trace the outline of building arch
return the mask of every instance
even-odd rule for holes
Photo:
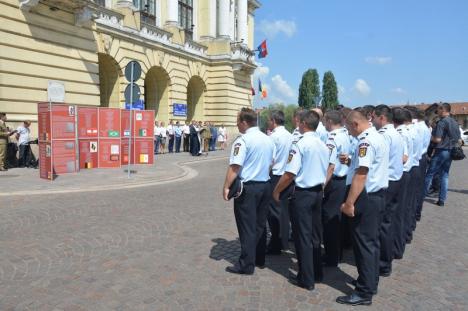
[[[115,59],[110,56],[106,54],[98,53],[99,73],[100,101],[101,107],[109,107],[120,108],[120,77],[122,76],[122,72],[118,64]]]
[[[198,76],[194,76],[188,81],[187,92],[187,120],[189,121],[193,120],[200,121],[204,119],[204,94],[206,90],[206,86],[202,78]]]
[[[144,82],[145,109],[150,110],[155,110],[155,115],[156,119],[160,119],[166,117],[168,113],[169,101],[169,91],[170,79],[168,73],[161,67],[155,66],[150,68],[146,74]]]

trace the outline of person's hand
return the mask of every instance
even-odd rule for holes
[[[341,164],[349,165],[348,164],[349,158],[348,154],[340,154],[339,156],[339,160]]]
[[[229,188],[224,188],[223,191],[223,198],[225,201],[229,201],[228,196],[229,192]]]
[[[280,201],[280,193],[278,191],[274,191],[272,195],[275,202],[279,203]]]
[[[341,212],[350,217],[354,217],[355,216],[354,211],[355,209],[354,204],[350,204],[346,202],[341,205]]]

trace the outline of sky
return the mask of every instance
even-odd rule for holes
[[[258,107],[274,103],[297,104],[297,95],[302,75],[308,68],[316,68],[322,81],[324,71],[332,70],[338,85],[340,103],[352,107],[370,104],[429,103],[441,101],[453,102],[468,101],[468,0],[261,0],[262,7],[255,12],[255,47],[266,38],[269,56],[256,60],[259,66],[254,73],[254,89],[258,88],[259,77],[269,93],[267,99],[261,100],[257,93],[253,106]]]

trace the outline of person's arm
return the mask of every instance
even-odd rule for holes
[[[432,136],[431,141],[437,144],[441,142],[442,141],[442,137],[443,135],[446,122],[443,121],[445,120],[440,120],[437,124],[434,135]]]
[[[368,171],[368,167],[360,167],[355,171],[355,175],[353,177],[351,185],[350,190],[346,199],[345,203],[343,203],[341,207],[341,211],[345,214],[350,217],[354,217],[354,213],[355,209],[354,205],[357,199],[361,193],[364,189],[367,178]]]
[[[330,163],[327,169],[327,170],[326,180],[324,186],[325,187],[331,179],[335,168],[335,164]]]
[[[236,178],[238,175],[241,168],[241,166],[236,164],[232,164],[228,167],[227,171],[223,188],[223,199],[226,201],[230,200],[228,199],[229,189],[233,182]]]
[[[294,179],[295,175],[289,172],[285,172],[281,177],[278,182],[273,192],[273,198],[276,202],[280,202],[280,196],[281,192],[285,190],[291,183]]]

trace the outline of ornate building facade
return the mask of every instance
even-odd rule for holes
[[[124,68],[131,60],[137,60],[142,68],[142,77],[136,82],[141,90],[141,101],[146,109],[155,109],[157,120],[191,120],[212,121],[233,128],[236,123],[236,115],[240,108],[252,105],[251,86],[251,76],[256,67],[253,54],[254,13],[261,5],[256,0],[20,0],[0,0],[0,110],[8,114],[10,121],[37,120],[37,103],[48,100],[47,89],[49,81],[56,80],[63,82],[65,89],[65,103],[72,104],[111,107],[125,107],[124,90],[128,83],[124,76]],[[175,103],[187,105],[187,116],[173,116],[173,107]]]

